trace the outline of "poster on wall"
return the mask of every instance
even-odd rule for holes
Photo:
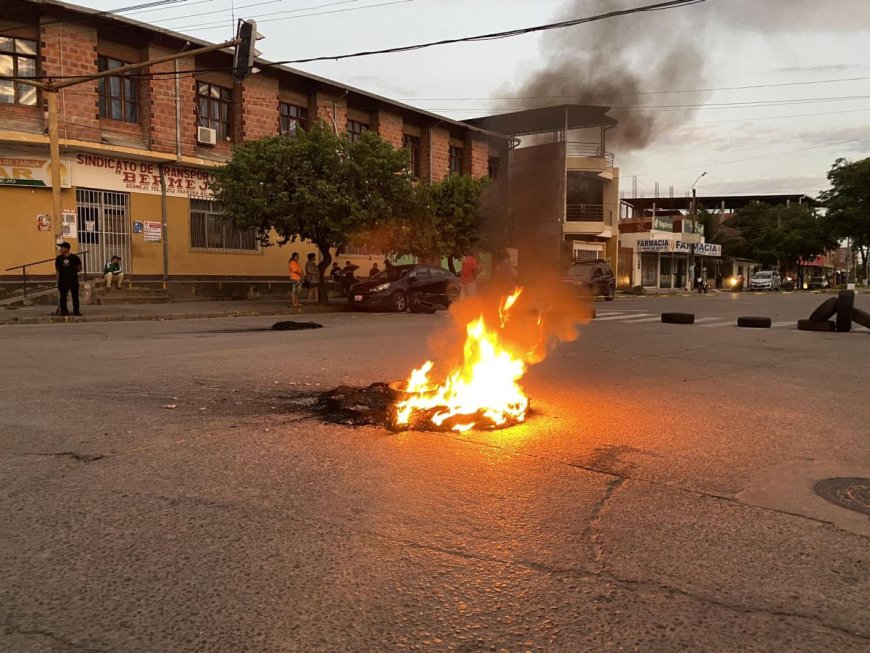
[[[149,242],[161,242],[162,234],[162,224],[159,222],[155,222],[143,221],[143,225],[144,241]]]
[[[39,214],[37,217],[37,228],[39,232],[47,232],[51,231],[52,227],[52,222],[50,216],[45,214]]]
[[[77,216],[76,211],[64,210],[62,212],[62,237],[65,239],[78,239]]]
[[[6,156],[0,155],[0,186],[24,186],[34,188],[51,188],[51,172],[48,158],[24,156]],[[60,165],[61,188],[71,188],[70,176],[71,162],[67,160],[61,160]]]

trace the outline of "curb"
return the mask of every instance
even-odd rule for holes
[[[349,312],[350,308],[336,306],[318,310],[305,310],[298,312],[287,309],[264,310],[258,311],[229,311],[206,313],[193,313],[154,315],[103,315],[76,317],[72,316],[14,317],[4,320],[0,320],[0,326],[45,324],[83,323],[124,322],[181,320],[238,317],[282,316],[328,313]]]

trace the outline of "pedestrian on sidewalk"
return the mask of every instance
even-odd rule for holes
[[[70,253],[71,247],[68,242],[63,242],[58,245],[60,252],[55,261],[55,266],[57,274],[57,284],[59,292],[59,314],[65,316],[70,314],[68,309],[67,300],[68,295],[72,294],[73,315],[80,316],[79,289],[78,275],[83,269],[81,259],[76,255]]]
[[[107,289],[111,288],[112,282],[113,280],[117,280],[117,285],[118,289],[121,289],[124,278],[124,274],[121,267],[121,259],[118,255],[113,255],[108,263],[105,264],[103,272]]]
[[[316,256],[314,253],[309,253],[307,259],[305,270],[305,283],[308,290],[307,299],[313,299],[316,304],[319,300],[319,272],[317,264],[315,260]]]
[[[369,272],[369,278],[371,278],[377,276],[381,271],[378,266],[377,262],[375,262]]]
[[[460,278],[461,289],[460,298],[466,298],[476,296],[478,291],[477,286],[477,278],[480,272],[480,263],[476,255],[476,251],[468,251],[466,256],[462,259]]]
[[[288,263],[290,282],[290,287],[291,307],[300,309],[301,305],[299,299],[301,285],[303,278],[303,270],[299,261],[299,256],[298,252],[293,252]]]

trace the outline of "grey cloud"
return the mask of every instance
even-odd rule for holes
[[[804,193],[811,196],[816,196],[821,191],[829,187],[825,174],[816,175],[771,177],[757,177],[746,179],[730,179],[716,183],[711,180],[704,186],[704,195],[738,195],[792,193]]]
[[[705,4],[716,24],[720,26],[736,26],[743,29],[789,33],[859,31],[870,31],[870,2],[866,0],[713,0]]]

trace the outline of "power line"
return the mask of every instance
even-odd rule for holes
[[[412,51],[438,46],[467,42],[475,42],[508,38],[538,32],[564,28],[637,13],[657,11],[700,4],[708,0],[670,0],[668,1],[627,9],[613,11],[598,15],[536,26],[474,36],[442,40],[405,46],[374,50],[338,55],[315,57],[274,62],[276,64],[292,64],[309,63],[319,61],[336,61],[344,59],[381,54],[388,54]]]
[[[262,16],[271,16],[288,13],[296,13],[304,11],[314,11],[327,7],[355,3],[363,0],[340,0],[336,2],[331,2],[324,4],[294,9],[280,12],[275,12],[258,16],[251,16],[248,18],[258,18]],[[287,0],[262,0],[264,1],[235,6],[233,10],[239,10],[254,7],[285,2]],[[223,14],[228,10],[224,8],[217,10],[197,13],[197,17],[214,14]],[[163,19],[162,18],[161,23],[179,20],[189,19],[191,16],[175,16]],[[205,24],[199,23],[197,26]]]

